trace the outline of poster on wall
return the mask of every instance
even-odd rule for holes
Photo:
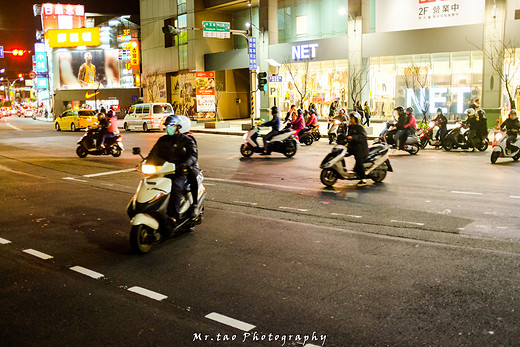
[[[116,88],[120,87],[120,76],[118,54],[117,50],[88,50],[83,51],[65,51],[55,53],[54,60],[58,63],[57,75],[55,79],[59,84],[58,89],[87,89],[110,88]]]
[[[484,20],[485,4],[485,0],[376,0],[376,32],[384,32],[433,28],[463,25],[481,24]]]
[[[196,77],[195,73],[186,73],[177,75],[171,77],[171,86],[172,104],[175,114],[184,115],[188,116],[191,120],[197,120],[196,103]]]
[[[215,112],[215,71],[209,71],[207,72],[196,72],[196,84],[197,106],[197,112]]]

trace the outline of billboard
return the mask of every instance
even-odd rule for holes
[[[54,52],[54,60],[58,66],[55,70],[55,84],[60,84],[55,87],[61,89],[77,89],[120,88],[120,74],[118,56],[118,50],[113,49],[107,50],[91,50]]]
[[[196,92],[197,108],[197,112],[215,112],[215,71],[209,71],[207,72],[196,72]]]
[[[85,14],[83,5],[67,5],[48,3],[44,3],[42,6],[42,26],[44,31],[48,29],[69,29],[85,27]]]
[[[410,30],[463,25],[480,24],[484,22],[485,0],[376,0],[376,32],[384,32]]]

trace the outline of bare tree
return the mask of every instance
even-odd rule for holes
[[[220,115],[218,108],[219,102],[221,97],[225,92],[225,86],[224,82],[220,81],[220,82],[215,81],[215,121],[223,121],[222,117]]]
[[[496,73],[504,84],[510,104],[512,109],[516,109],[515,94],[515,87],[512,85],[513,79],[520,67],[516,59],[516,47],[518,47],[518,43],[510,39],[506,41],[502,39],[497,39],[495,40],[491,40],[488,44],[484,46],[483,53],[488,60],[492,68]]]
[[[146,88],[148,100],[148,102],[155,102],[158,98],[160,92],[159,90],[159,86],[161,77],[158,72],[157,70],[149,70],[143,74],[143,87]]]
[[[310,79],[309,73],[310,65],[310,60],[308,59],[301,63],[293,63],[289,62],[289,59],[286,59],[283,64],[283,67],[288,71],[296,90],[300,96],[300,108],[304,109],[304,102],[308,96],[309,79]]]
[[[420,96],[419,103],[418,105],[423,116],[422,122],[425,123],[427,122],[429,110],[429,103],[427,97],[426,98],[427,89],[429,86],[429,73],[432,68],[431,63],[420,64],[416,64],[412,62],[404,71],[406,87],[412,89],[415,93],[415,90],[419,90]]]
[[[368,84],[368,78],[364,78],[364,71],[363,66],[359,65],[349,64],[348,85],[348,89],[352,103],[354,109],[357,101],[361,101],[361,96],[363,91]]]

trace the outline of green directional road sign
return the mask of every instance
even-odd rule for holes
[[[203,37],[220,38],[230,38],[230,23],[228,22],[218,22],[208,21],[204,21],[202,22],[203,30]]]

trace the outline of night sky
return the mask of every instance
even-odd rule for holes
[[[27,0],[0,0],[0,46],[9,51],[16,48],[26,49],[33,51],[36,40],[35,34],[37,30],[41,30],[41,17],[34,17],[33,12],[33,4],[50,3],[73,4],[81,4],[85,6],[85,12],[90,13],[98,13],[120,15],[139,15],[139,0],[86,0],[48,1],[42,2]],[[12,79],[16,78],[18,73],[29,73],[32,69],[31,53],[25,57],[16,59],[10,54],[5,54],[3,59],[0,59],[0,69],[5,68],[6,72],[0,75]]]

